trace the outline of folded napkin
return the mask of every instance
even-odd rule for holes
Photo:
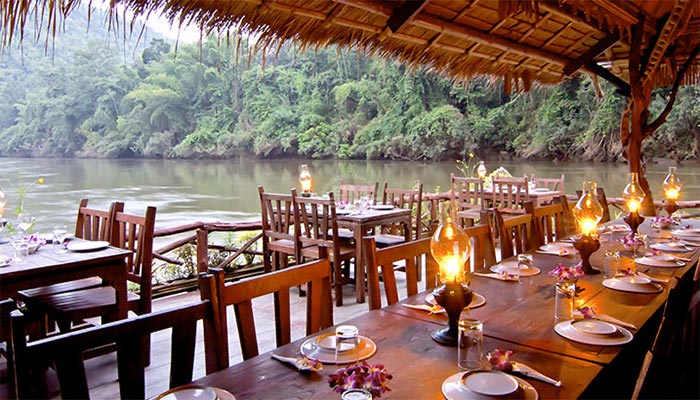
[[[425,304],[420,304],[416,305],[412,304],[408,304],[402,303],[403,306],[408,308],[420,310],[427,311],[431,314],[438,314],[447,312],[440,306],[438,305],[433,306]]]
[[[510,361],[513,367],[513,371],[530,378],[537,379],[542,381],[553,385],[557,387],[563,386],[560,380],[556,380],[545,375],[524,364],[514,361]]]
[[[271,356],[272,358],[277,360],[291,365],[295,367],[300,371],[319,371],[322,369],[322,365],[319,361],[311,359],[305,356],[299,357],[288,357],[282,356],[272,353]]]
[[[668,283],[669,281],[669,279],[665,279],[657,278],[652,277],[642,272],[637,271],[636,274],[638,276],[649,279],[651,282],[662,283]]]
[[[495,279],[503,281],[510,281],[517,282],[520,280],[519,279],[510,275],[505,274],[493,273],[482,273],[474,272],[473,275],[481,276],[483,277]]]
[[[570,250],[563,249],[557,250],[559,251],[551,250],[547,251],[543,250],[536,250],[536,253],[551,255],[562,256],[560,257],[566,256],[570,254],[572,254]]]
[[[587,313],[588,317],[584,316],[584,314],[579,310],[574,310],[572,314],[573,314],[574,318],[580,319],[589,318],[596,319],[602,321],[607,322],[623,327],[636,330],[637,328],[635,325],[625,322],[608,315],[591,312]]]

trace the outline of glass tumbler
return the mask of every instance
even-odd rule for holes
[[[18,262],[29,256],[29,241],[27,237],[22,234],[16,233],[11,235],[10,240],[12,246],[14,251],[13,260]]]
[[[359,331],[357,327],[352,325],[341,325],[336,328],[335,341],[335,360],[337,363],[339,353],[352,349],[354,356],[354,360],[355,362],[359,361]],[[349,349],[348,346],[352,346]]]
[[[554,319],[560,321],[571,319],[573,314],[575,295],[575,284],[564,282],[560,282],[555,285],[555,302]]]
[[[524,273],[524,276],[531,276],[533,272],[533,265],[534,267],[533,256],[530,254],[518,254],[517,258],[518,262],[518,276]]]
[[[458,323],[458,367],[464,370],[476,370],[482,368],[484,364],[483,343],[483,323],[475,319],[460,319]]]
[[[604,254],[604,277],[607,279],[614,278],[620,271],[620,253],[617,251],[606,251]]]

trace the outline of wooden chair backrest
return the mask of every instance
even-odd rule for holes
[[[417,258],[425,256],[426,260],[426,288],[434,287],[438,268],[437,264],[430,251],[430,238],[424,238],[377,250],[374,237],[365,237],[363,241],[364,250],[366,261],[369,297],[369,310],[381,309],[381,293],[379,277],[380,269],[388,305],[394,304],[400,300],[394,270],[394,262],[403,260],[405,264],[406,276],[406,298],[418,293],[418,279],[416,269]]]
[[[565,190],[564,185],[565,177],[563,173],[560,178],[538,178],[533,175],[531,177],[531,182],[534,182],[534,188],[546,188],[553,191],[561,191],[563,194]]]
[[[112,241],[114,246],[132,251],[132,256],[127,258],[127,279],[139,285],[139,304],[138,308],[139,314],[151,312],[152,274],[153,252],[153,243],[156,212],[156,208],[149,206],[144,216],[140,216],[117,212],[114,219],[115,231],[115,236]]]
[[[496,264],[495,248],[491,228],[487,223],[482,223],[477,225],[465,228],[464,230],[471,240],[472,249],[471,262],[475,272],[481,271],[487,269]]]
[[[603,216],[600,222],[600,224],[611,221],[611,215],[609,209],[609,205],[604,189],[601,187],[597,187],[597,199],[603,208]],[[580,199],[582,192],[581,190],[576,190],[577,197]]]
[[[562,204],[555,204],[540,206],[535,206],[534,202],[529,201],[524,203],[524,207],[527,213],[532,216],[532,227],[533,235],[536,241],[536,246],[541,246],[561,239],[567,236],[565,230],[565,221],[564,212]]]
[[[501,248],[501,259],[503,260],[507,258],[536,248],[536,242],[533,235],[532,228],[532,216],[528,214],[510,216],[501,212],[497,208],[495,211],[496,225],[498,225]]]
[[[269,294],[274,294],[274,310],[276,341],[277,347],[287,344],[291,341],[290,288],[307,283],[306,335],[310,335],[333,325],[331,290],[331,266],[324,250],[322,259],[227,284],[224,283],[224,270],[215,268],[210,269],[208,274],[199,275],[206,285],[214,285],[215,289],[208,291],[218,296],[212,302],[217,333],[209,336],[216,341],[215,347],[217,351],[215,364],[207,365],[207,373],[226,368],[229,364],[227,313],[226,307],[233,304],[243,359],[246,360],[259,354],[252,300]]]
[[[112,236],[114,235],[113,222],[116,213],[124,211],[124,202],[113,202],[108,210],[101,210],[88,208],[89,199],[81,199],[77,215],[75,231],[75,236],[82,239],[98,241],[107,241],[112,243]]]
[[[494,177],[492,181],[494,208],[511,213],[524,213],[523,207],[523,203],[530,200],[529,191],[529,186],[527,178],[502,178]]]
[[[267,253],[267,246],[271,240],[289,240],[295,243],[294,226],[294,213],[293,198],[296,194],[296,189],[292,189],[291,194],[282,194],[265,192],[263,186],[258,186],[261,206],[262,226],[262,236],[263,252]],[[297,250],[296,259],[299,256]]]
[[[339,243],[339,239],[334,195],[331,191],[326,199],[320,198],[307,198],[299,196],[294,196],[294,220],[297,244],[299,248],[304,248],[314,246],[322,246],[328,248],[329,252],[333,253],[333,260],[338,260]]]
[[[577,232],[577,226],[571,208],[572,206],[569,202],[566,195],[561,195],[553,199],[553,204],[562,204],[562,209],[564,225],[564,232],[566,236],[571,236]]]
[[[339,190],[338,201],[342,201],[348,204],[353,204],[354,201],[366,196],[370,198],[371,204],[375,204],[378,190],[378,181],[371,185],[346,184],[341,182],[339,186]]]
[[[383,195],[383,204],[393,204],[395,207],[412,210],[412,228],[413,234],[410,236],[414,239],[417,239],[421,237],[423,232],[422,219],[422,209],[423,185],[419,180],[417,183],[417,189],[404,189],[388,188],[388,182],[385,181]],[[391,227],[392,234],[396,227]]]
[[[485,209],[484,195],[483,190],[483,179],[479,178],[463,177],[459,177],[452,173],[451,176],[451,199],[457,202],[457,211],[472,209]]]
[[[62,398],[82,398],[86,399],[90,397],[83,359],[83,351],[114,343],[116,343],[120,398],[146,398],[144,377],[145,359],[144,336],[154,332],[172,328],[171,340],[170,381],[171,388],[186,384],[192,381],[197,327],[197,321],[208,318],[211,313],[209,301],[201,301],[194,304],[188,304],[169,310],[156,312],[52,337],[47,339],[27,343],[25,334],[26,318],[20,311],[13,311],[11,322],[12,328],[17,398],[46,398],[45,365],[53,363],[59,383]]]

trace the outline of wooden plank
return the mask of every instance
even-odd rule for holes
[[[413,18],[420,13],[429,2],[429,0],[417,0],[413,1],[407,1],[399,7],[393,11],[392,16],[387,20],[386,24],[391,31],[395,33],[402,29],[405,26],[410,23]]]
[[[564,67],[564,74],[568,76],[571,75],[584,65],[591,63],[599,55],[615,44],[619,39],[619,34],[611,34],[600,40],[577,59],[571,62]]]

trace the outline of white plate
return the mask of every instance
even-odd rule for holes
[[[335,335],[321,335],[317,337],[316,344],[321,348],[335,352],[337,336]],[[342,352],[354,349],[354,345],[350,343],[341,343],[340,346],[339,351]]]
[[[336,215],[345,215],[349,214],[353,212],[353,210],[346,208],[344,208],[340,209],[336,208]]]
[[[109,242],[105,241],[96,241],[76,240],[72,240],[67,245],[67,249],[70,251],[82,252],[89,251],[94,251],[103,249],[109,247]]]
[[[394,206],[390,204],[375,204],[377,205],[372,205],[371,208],[375,210],[393,210],[394,208]]]
[[[631,231],[631,230],[628,225],[624,224],[612,224],[614,225],[610,225],[609,228],[611,232],[627,232]]]
[[[571,243],[566,243],[554,242],[541,246],[539,250],[561,256],[567,256],[575,254],[577,252]]]
[[[675,237],[680,237],[685,239],[696,240],[700,241],[700,229],[681,229],[677,230],[671,231],[671,235]]]
[[[546,192],[550,192],[551,190],[547,188],[534,188],[529,191],[531,192],[541,192],[539,193]]]
[[[629,277],[613,278],[607,279],[602,282],[603,286],[615,290],[635,293],[650,294],[662,292],[663,288],[659,285],[651,282],[646,278],[634,276]],[[641,283],[645,281],[647,283]]]
[[[212,388],[201,386],[185,386],[180,388],[176,388],[156,397],[156,400],[217,400],[218,398],[217,394]]]
[[[486,298],[481,295],[477,293],[474,293],[471,303],[465,308],[471,309],[476,308],[482,306],[486,303]],[[428,304],[433,305],[437,304],[432,293],[430,293],[425,296],[425,300]]]
[[[572,326],[576,329],[584,333],[590,334],[601,335],[611,335],[617,333],[618,330],[616,326],[610,323],[594,319],[586,319],[582,320],[577,320],[572,322]]]
[[[474,371],[463,376],[462,383],[468,390],[484,395],[491,396],[501,396],[513,393],[518,389],[518,382],[511,376],[499,371]]]
[[[650,246],[652,249],[669,252],[687,252],[692,250],[684,244],[680,242],[668,242],[666,243],[656,243]]]
[[[334,364],[343,364],[354,363],[356,360],[356,353],[353,351],[342,351],[338,353],[338,360],[335,359],[335,347],[328,348],[325,337],[330,336],[336,337],[334,333],[327,333],[312,337],[304,341],[300,348],[300,352],[307,357],[315,359],[323,363]],[[377,347],[374,341],[364,336],[360,335],[360,341],[358,359],[363,360],[372,356],[376,352]],[[318,342],[325,343],[324,347],[320,346]]]
[[[443,383],[441,388],[443,394],[447,400],[465,400],[470,399],[483,400],[494,399],[494,396],[483,395],[472,391],[465,387],[463,383],[464,376],[470,373],[460,372],[447,377]],[[504,398],[511,398],[527,400],[539,400],[539,395],[536,389],[528,382],[518,377],[512,376],[518,386],[515,392]]]
[[[617,327],[617,333],[610,335],[602,335],[585,333],[574,327],[571,320],[570,320],[557,323],[554,328],[556,333],[565,338],[580,343],[599,346],[616,346],[628,343],[633,339],[632,333],[621,327]]]
[[[678,267],[686,265],[684,262],[678,261],[673,256],[663,255],[657,255],[655,256],[647,256],[641,257],[634,259],[635,263],[645,265],[657,267]]]
[[[507,260],[495,265],[490,267],[490,271],[497,273],[502,273],[505,269],[505,271],[509,271],[513,268],[518,264],[517,260]],[[519,267],[519,272],[521,277],[533,276],[537,275],[542,271],[538,268],[533,266],[531,269],[524,267]]]

